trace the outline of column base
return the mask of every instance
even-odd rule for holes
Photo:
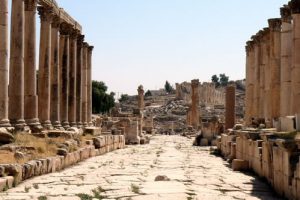
[[[62,124],[63,127],[66,131],[69,127],[70,128],[69,122],[65,121],[63,121]]]
[[[57,130],[64,130],[64,128],[62,126],[60,121],[56,121],[51,124],[53,124],[53,128]]]
[[[83,127],[82,124],[82,122],[77,122],[77,126],[79,129]]]
[[[26,119],[25,121],[31,130],[32,133],[40,133],[43,129],[43,128],[40,123],[38,118],[33,118],[35,119]]]
[[[74,127],[77,128],[78,127],[76,122],[70,122],[70,127]]]
[[[83,127],[88,127],[88,123],[87,122],[83,122]]]
[[[44,129],[49,130],[53,130],[53,127],[50,120],[45,120],[47,121],[42,122],[42,125]]]
[[[12,127],[12,125],[11,125],[9,120],[7,119],[4,119],[0,120],[0,127]]]
[[[89,127],[93,127],[95,125],[91,122],[89,122],[88,125]]]
[[[11,120],[11,123],[13,127],[14,127],[16,132],[30,132],[30,129],[26,124],[24,119],[21,119],[17,120]]]

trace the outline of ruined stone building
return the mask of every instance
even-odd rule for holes
[[[42,129],[67,129],[70,127],[86,127],[92,125],[92,86],[91,82],[92,62],[92,55],[93,47],[84,41],[84,37],[81,25],[76,21],[61,8],[57,4],[54,0],[13,0],[11,12],[8,9],[8,0],[0,0],[0,7],[0,106],[0,127],[13,127],[17,130],[26,130],[27,126],[33,131],[39,131]],[[40,21],[41,25],[39,43],[39,52],[37,52],[36,45],[37,40],[36,35],[36,17],[37,13],[40,17]],[[9,28],[8,21],[9,13],[11,13],[11,24]],[[39,63],[35,63],[38,56]],[[8,31],[10,27],[11,31],[9,35]],[[10,41],[10,48],[8,45]]]

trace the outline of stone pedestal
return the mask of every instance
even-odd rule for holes
[[[84,37],[83,35],[79,35],[77,41],[77,60],[76,79],[76,120],[78,128],[81,128],[82,126],[82,85],[82,75],[83,57],[83,43]]]
[[[191,118],[192,126],[197,130],[199,126],[199,120],[200,115],[199,110],[199,80],[197,79],[191,81],[191,86],[192,90],[191,97],[192,101],[191,110]]]
[[[16,129],[23,130],[25,126],[24,113],[24,32],[24,22],[25,24],[24,15],[24,0],[14,0],[12,2],[11,25],[11,34],[10,51],[10,55],[9,86],[9,118],[11,122],[16,128]]]
[[[77,36],[78,36],[76,31],[73,31],[71,35],[70,36],[70,61],[69,80],[69,107],[68,114],[70,126],[75,127],[77,127],[76,118],[76,78],[77,58]]]
[[[25,0],[25,48],[24,55],[25,53],[24,62],[24,75],[25,73],[24,80],[24,116],[26,123],[30,126],[31,130],[35,132],[39,132],[42,128],[39,122],[38,115],[38,105],[36,73],[36,16],[37,0]]]
[[[228,129],[233,128],[235,124],[235,89],[236,91],[235,86],[231,85],[226,87],[226,98],[225,115],[225,128]]]
[[[0,92],[1,90],[0,97],[0,127],[11,127],[10,123],[8,119],[8,29],[8,1],[6,0],[1,0],[0,3]]]
[[[60,85],[60,115],[62,126],[66,129],[70,128],[69,127],[68,110],[69,103],[68,105],[69,95],[69,46],[70,48],[69,40],[70,28],[67,24],[62,24],[60,28],[60,46],[59,50],[60,66],[60,76],[61,80]]]
[[[54,128],[58,129],[62,128],[60,120],[60,86],[61,80],[60,82],[60,78],[59,51],[59,32],[60,20],[58,17],[54,17],[52,24],[51,35],[51,107],[51,116],[50,114],[52,125],[53,123]]]
[[[282,117],[290,115],[292,115],[291,98],[291,81],[292,59],[293,36],[293,35],[292,31],[293,27],[291,23],[291,14],[290,10],[287,6],[281,8],[281,15],[282,19],[281,32],[281,73],[280,71],[281,76],[280,81],[281,79],[280,98],[280,114]]]
[[[51,55],[51,24],[53,15],[51,10],[49,8],[39,7],[38,8],[41,20],[40,43],[39,65],[38,84],[38,108],[39,118],[44,128],[48,129],[52,129],[50,118],[50,68],[51,68],[50,64]]]

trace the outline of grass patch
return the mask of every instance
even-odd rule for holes
[[[140,187],[138,185],[132,184],[131,185],[131,190],[133,193],[140,194]]]
[[[47,197],[45,196],[42,196],[38,197],[38,200],[47,200]]]

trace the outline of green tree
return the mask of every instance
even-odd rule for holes
[[[153,96],[152,95],[152,94],[150,90],[147,90],[146,94],[145,92],[145,97]]]
[[[220,85],[223,86],[227,86],[229,81],[229,77],[227,76],[223,73],[223,74],[218,75],[220,76]]]
[[[106,93],[108,88],[107,87],[104,82],[100,81],[92,81],[92,107],[93,113],[97,114],[102,113],[108,113],[113,106],[114,108],[115,102],[115,97],[114,99],[115,93],[111,92],[110,94]]]
[[[166,92],[168,93],[172,93],[174,89],[173,89],[171,85],[167,80],[164,87]]]
[[[220,86],[219,77],[217,75],[213,75],[211,79],[212,82],[215,83],[215,86],[218,87]]]
[[[128,100],[129,100],[129,95],[127,94],[122,94],[120,98],[119,97],[119,102],[124,102]]]

